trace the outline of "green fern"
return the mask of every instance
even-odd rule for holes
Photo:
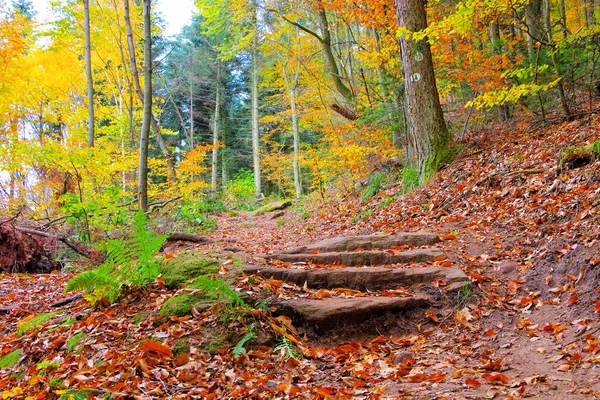
[[[146,229],[148,222],[145,212],[139,210],[134,219],[134,230],[131,238],[111,240],[101,246],[107,255],[107,261],[94,270],[84,272],[71,279],[66,285],[65,292],[82,290],[89,294],[94,293],[99,295],[98,300],[103,297],[113,303],[119,297],[121,286],[128,285],[138,288],[142,287],[157,277],[159,273],[159,260],[153,257],[160,249],[168,235],[160,235],[156,236],[154,232]]]
[[[292,358],[297,359],[301,359],[302,355],[296,349],[294,344],[285,336],[281,336],[280,340],[277,346],[273,350],[273,352],[281,352],[282,356],[286,359]]]
[[[232,352],[233,357],[238,358],[247,351],[244,346],[247,341],[254,339],[257,337],[255,330],[256,326],[254,322],[248,326],[246,334],[239,340]]]
[[[234,290],[222,280],[218,279],[213,280],[202,276],[197,278],[191,286],[195,288],[201,289],[209,295],[217,300],[223,300],[225,303],[234,307],[242,307],[247,305]]]

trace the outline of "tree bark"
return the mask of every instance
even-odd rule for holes
[[[287,91],[290,104],[292,124],[293,140],[293,168],[295,192],[296,198],[300,198],[302,194],[302,186],[299,165],[299,127],[297,106],[296,99],[296,92],[298,77],[298,72],[293,77],[289,77],[285,65],[282,68],[282,72]]]
[[[135,54],[135,48],[134,44],[129,12],[129,0],[124,0],[124,17],[126,25],[128,47],[130,58],[130,65],[136,92],[140,101],[144,102],[145,94],[141,87]],[[169,174],[169,178],[172,183],[176,182],[176,175],[173,157],[162,135],[159,122],[151,112],[151,117],[150,124],[156,136],[157,143],[160,150],[167,162],[167,167]]]
[[[401,53],[405,86],[405,93],[408,122],[407,137],[407,156],[409,165],[417,171],[420,183],[424,184],[436,172],[440,163],[449,161],[451,139],[451,135],[446,127],[437,89],[430,46],[427,39],[415,41],[402,34],[400,38]],[[418,32],[427,28],[427,22],[424,2],[420,0],[395,0],[396,10],[399,27],[406,27],[409,32]]]
[[[95,137],[94,129],[95,125],[94,110],[94,93],[91,60],[91,44],[90,23],[89,0],[84,0],[84,19],[85,41],[85,49],[86,71],[87,82],[88,122],[88,130],[87,143],[89,148],[94,147],[94,135]]]
[[[528,54],[531,61],[535,58],[535,50],[534,45],[536,41],[542,41],[542,27],[540,22],[541,14],[541,0],[533,0],[532,3],[525,7],[525,22],[527,29],[527,42]]]
[[[342,80],[335,56],[333,54],[330,29],[325,10],[320,0],[317,5],[319,7],[318,11],[318,20],[321,30],[321,35],[320,39],[332,81],[337,92],[343,97],[346,102],[351,103],[354,101],[354,95],[349,87],[347,87]]]
[[[566,15],[565,0],[559,0],[559,9],[561,20],[561,27],[562,37],[565,41],[566,40],[568,35],[567,20]]]
[[[258,56],[257,45],[257,37],[252,46],[251,55],[252,59],[251,84],[251,115],[252,145],[253,165],[255,189],[255,197],[258,198],[262,197],[262,191],[261,178],[259,137],[258,114],[258,64],[257,60]]]
[[[151,23],[150,19],[151,11],[151,0],[143,0],[143,7],[144,29],[144,77],[145,81],[144,94],[144,108],[142,128],[140,138],[139,162],[138,181],[138,207],[146,212],[148,209],[148,195],[147,191],[148,187],[147,176],[148,178],[148,152],[150,124],[152,117],[152,54],[151,31]]]
[[[213,122],[213,143],[212,158],[211,185],[211,189],[214,196],[216,196],[217,192],[218,180],[218,154],[219,132],[220,112],[221,94],[220,90],[221,72],[221,64],[217,60],[216,94],[215,99],[215,108]]]

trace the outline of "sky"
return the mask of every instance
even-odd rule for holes
[[[193,14],[196,10],[194,0],[154,0],[153,5],[154,9],[162,13],[168,25],[167,26],[165,32],[166,36],[171,36],[180,32],[181,28],[189,23]],[[33,0],[33,4],[38,12],[38,16],[44,19],[49,13],[49,0]]]

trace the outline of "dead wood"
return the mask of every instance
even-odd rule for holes
[[[81,243],[76,243],[65,237],[53,235],[46,232],[41,231],[27,228],[19,227],[15,227],[20,231],[27,234],[40,236],[49,238],[57,240],[63,243],[70,248],[75,252],[80,255],[87,258],[97,261],[101,257],[99,252]]]
[[[216,239],[206,236],[183,232],[174,232],[170,233],[166,240],[167,241],[185,241],[195,243],[204,244],[209,243],[224,242],[233,243],[239,240],[226,238],[222,239]]]
[[[72,296],[57,301],[50,305],[50,307],[55,308],[63,306],[69,304],[82,298],[82,295],[83,294],[79,293]]]

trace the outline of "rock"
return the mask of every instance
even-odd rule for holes
[[[292,318],[297,325],[308,325],[318,332],[323,332],[341,325],[348,325],[361,323],[373,317],[387,313],[397,313],[404,310],[428,306],[428,299],[424,296],[419,295],[406,297],[374,297],[370,296],[354,298],[345,298],[333,297],[322,299],[303,299],[299,298],[281,301],[273,301],[273,305],[278,308],[276,315],[284,314]]]
[[[280,201],[269,203],[259,208],[253,212],[253,215],[259,215],[270,212],[274,211],[283,210],[291,206],[292,202],[288,200],[283,200],[285,201]]]
[[[444,255],[439,249],[431,248],[404,251],[397,253],[382,251],[341,252],[332,252],[313,254],[296,253],[288,254],[277,254],[265,256],[265,257],[291,263],[302,262],[311,262],[315,264],[337,264],[349,266],[364,265],[386,265],[415,262],[425,262]]]
[[[408,232],[395,235],[369,235],[346,237],[337,237],[324,240],[307,246],[303,246],[285,250],[280,254],[293,254],[317,252],[321,253],[328,252],[350,251],[358,249],[362,249],[366,250],[373,249],[389,249],[398,246],[410,245],[416,247],[426,245],[431,245],[439,242],[440,240],[437,234],[428,232]]]
[[[460,288],[463,282],[470,281],[463,271],[457,268],[427,266],[429,267],[411,267],[395,268],[373,267],[352,267],[325,269],[302,269],[252,266],[244,266],[245,273],[249,275],[259,272],[266,278],[272,278],[286,282],[292,282],[300,286],[305,285],[310,288],[324,288],[329,289],[341,287],[356,290],[369,291],[392,289],[423,283],[428,284],[437,279],[443,280],[448,287],[453,286]]]
[[[393,361],[395,364],[399,364],[403,363],[406,359],[410,358],[413,356],[412,353],[411,353],[407,351],[400,351],[402,352],[397,352],[394,356]]]
[[[219,261],[206,256],[205,252],[193,251],[186,251],[177,254],[175,257],[164,260],[160,268],[160,272],[167,288],[172,289],[181,287],[198,276],[207,276],[218,272],[220,268]]]
[[[517,270],[518,264],[516,261],[510,260],[503,260],[494,268],[499,272],[504,275],[509,275],[516,272]]]

